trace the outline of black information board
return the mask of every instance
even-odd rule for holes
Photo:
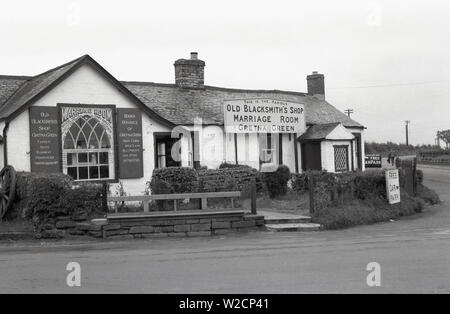
[[[368,168],[381,168],[382,166],[382,160],[381,155],[377,154],[370,154],[365,156],[365,167]]]
[[[53,173],[61,171],[60,160],[60,125],[58,119],[58,109],[55,107],[32,107],[29,109],[30,125],[30,150],[31,172],[38,172]]]
[[[137,109],[119,108],[117,110],[118,155],[119,169],[119,178],[123,179],[138,178],[143,177],[143,153],[142,130],[142,120],[141,111]]]

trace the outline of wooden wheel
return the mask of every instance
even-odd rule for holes
[[[11,166],[5,166],[0,172],[0,219],[3,219],[7,212],[11,207],[14,201],[16,192],[16,174],[15,169]]]

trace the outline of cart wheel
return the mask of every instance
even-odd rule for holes
[[[16,193],[16,173],[15,169],[11,166],[5,166],[0,172],[0,219],[3,219],[7,212],[11,207],[14,201]]]

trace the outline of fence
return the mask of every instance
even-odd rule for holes
[[[108,196],[105,203],[114,203],[114,212],[118,214],[120,205],[126,202],[139,202],[143,204],[143,209],[144,213],[150,212],[150,203],[154,201],[156,202],[173,200],[173,211],[178,211],[178,200],[186,200],[197,199],[201,200],[200,205],[200,209],[196,210],[204,210],[208,209],[208,199],[229,198],[231,205],[231,209],[235,209],[235,198],[240,198],[242,193],[239,191],[232,191],[230,192],[219,192],[197,193],[169,194],[141,195],[143,196]],[[257,215],[256,202],[256,185],[255,180],[252,180],[251,189],[251,213]]]

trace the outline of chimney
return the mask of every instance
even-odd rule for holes
[[[315,71],[311,73],[313,74],[308,75],[307,78],[308,94],[322,100],[325,100],[325,90],[324,79],[324,75],[319,73]]]
[[[205,62],[198,59],[198,52],[191,52],[190,59],[182,59],[176,60],[174,64],[175,68],[175,82],[177,86],[181,88],[194,89],[204,89],[204,72]]]

